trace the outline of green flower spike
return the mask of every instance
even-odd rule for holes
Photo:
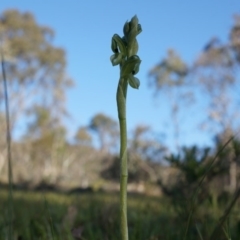
[[[129,23],[128,20],[124,25],[123,30],[124,36],[121,38],[118,34],[114,34],[112,38],[111,47],[114,54],[110,57],[111,62],[113,66],[120,65],[120,77],[117,90],[117,104],[119,121],[120,129],[120,153],[121,169],[120,192],[120,206],[121,228],[121,232],[122,240],[128,240],[127,210],[127,181],[128,177],[127,162],[127,138],[126,115],[126,104],[127,90],[128,84],[133,88],[138,89],[140,85],[140,81],[135,76],[139,71],[141,60],[137,54],[138,50],[138,43],[136,37],[142,30],[141,26],[138,22],[137,16],[134,16]]]
[[[125,38],[128,44],[128,57],[133,56],[131,55],[136,55],[138,50],[138,43],[136,39],[136,37],[142,30],[141,26],[142,25],[138,24],[138,19],[136,15],[131,19],[131,21],[130,22],[126,22],[123,29],[124,34],[124,38]]]

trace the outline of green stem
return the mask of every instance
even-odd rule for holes
[[[127,159],[127,135],[126,114],[126,99],[128,82],[124,79],[120,79],[119,82],[117,92],[117,101],[118,113],[120,128],[120,159],[121,163],[120,188],[120,210],[121,226],[121,230],[122,240],[128,240],[128,235],[127,214],[127,182],[128,178]]]
[[[128,84],[132,87],[138,89],[140,82],[134,75],[138,73],[140,64],[141,62],[140,58],[136,55],[138,50],[138,45],[136,37],[142,30],[141,26],[138,22],[137,16],[135,15],[130,22],[126,22],[123,29],[124,35],[122,38],[116,34],[113,35],[111,44],[111,48],[114,54],[110,58],[113,66],[119,65],[120,69],[120,77],[117,90],[117,104],[119,121],[120,129],[120,160],[121,164],[120,185],[120,208],[121,228],[120,226],[121,238],[123,240],[128,240],[127,208],[127,189],[128,173],[127,146],[127,134],[126,111],[126,104],[127,90]]]
[[[9,198],[8,206],[9,214],[8,213],[9,219],[9,223],[8,239],[11,240],[13,239],[13,196],[12,191],[13,186],[12,167],[11,145],[11,136],[10,123],[9,104],[7,81],[5,70],[5,63],[2,45],[1,46],[1,62],[2,70],[3,82],[4,94],[5,104],[6,124],[6,134],[7,148],[8,168],[8,176],[9,190],[9,194],[8,198]]]

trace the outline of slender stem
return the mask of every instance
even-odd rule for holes
[[[128,235],[127,214],[127,182],[128,178],[127,159],[127,135],[126,114],[126,99],[128,82],[124,79],[120,79],[119,82],[117,92],[117,101],[118,113],[120,128],[120,159],[121,163],[120,188],[120,210],[121,226],[121,230],[122,240],[128,240]]]
[[[13,200],[12,187],[13,183],[12,176],[12,165],[11,146],[11,136],[10,125],[9,106],[8,93],[6,76],[4,63],[5,63],[3,51],[2,46],[1,49],[1,59],[2,71],[4,92],[5,106],[6,122],[6,126],[7,130],[6,131],[7,149],[8,159],[8,171],[9,191],[9,200],[8,204],[9,208],[9,238],[7,239],[13,239],[13,232],[12,234],[13,229],[11,228],[13,228],[12,223],[13,225]]]
[[[212,233],[212,234],[209,239],[212,240],[217,239],[217,236],[220,232],[221,234],[221,229],[223,225],[227,219],[236,202],[239,198],[240,194],[240,187],[235,194],[235,195],[231,202],[225,211],[223,215],[220,219],[219,222]]]
[[[141,26],[138,22],[137,16],[135,15],[130,22],[126,22],[123,29],[124,37],[122,38],[117,34],[113,35],[111,44],[111,48],[114,54],[110,58],[113,66],[119,65],[120,69],[120,77],[117,90],[117,94],[116,98],[117,102],[118,113],[120,129],[120,160],[121,164],[120,185],[120,215],[121,221],[120,225],[121,237],[122,240],[128,240],[127,208],[127,189],[128,173],[127,146],[127,134],[126,111],[126,104],[127,90],[128,84],[134,88],[138,88],[140,84],[140,81],[132,75],[137,74],[141,62],[140,58],[136,55],[138,50],[138,45],[136,37],[142,30]]]

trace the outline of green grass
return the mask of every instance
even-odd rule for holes
[[[87,240],[109,240],[120,239],[119,220],[119,198],[118,193],[89,193],[70,195],[55,193],[47,193],[14,191],[14,217],[13,230],[15,239],[29,240],[42,239],[40,240],[51,239],[73,239],[71,232],[71,228],[83,228],[82,239]],[[150,197],[130,194],[128,203],[129,223],[129,235],[131,240],[174,240],[183,239],[186,221],[186,217],[176,213],[166,199],[161,199],[154,197]],[[200,232],[204,239],[208,239],[204,236],[209,236],[216,224],[218,215],[204,205],[197,213],[197,217],[193,219],[194,223],[190,227],[187,239],[191,240],[200,239],[198,231]],[[6,190],[0,190],[0,239],[6,239],[7,233],[7,208],[8,194]],[[238,239],[240,218],[236,205],[236,211],[233,212],[227,226],[225,228],[225,232],[232,235],[232,239]],[[224,233],[222,239],[227,239]]]
[[[63,194],[50,193],[44,194],[33,192],[24,192],[16,191],[14,195],[15,216],[14,217],[14,231],[15,235],[21,235],[23,239],[71,239],[71,228],[80,226],[84,228],[83,233],[84,239],[119,239],[119,213],[118,202],[119,198],[118,194],[93,193],[77,195],[72,195],[68,196]],[[161,207],[159,200],[152,198],[147,198],[143,196],[133,196],[129,198],[129,230],[135,239],[146,239],[150,236],[158,233],[160,224],[164,219],[162,212],[167,213],[165,209]],[[3,213],[0,218],[0,235],[3,240],[6,233],[6,209],[4,207],[7,202],[7,191],[0,191],[0,205]],[[71,216],[71,208],[77,212],[76,216]],[[51,221],[53,225],[53,235],[51,229]]]

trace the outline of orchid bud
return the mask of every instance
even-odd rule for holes
[[[124,26],[123,31],[126,38],[127,38],[130,28],[130,25],[128,21],[127,21]]]
[[[131,29],[137,27],[138,25],[138,19],[136,15],[131,19],[130,23],[130,27]]]

